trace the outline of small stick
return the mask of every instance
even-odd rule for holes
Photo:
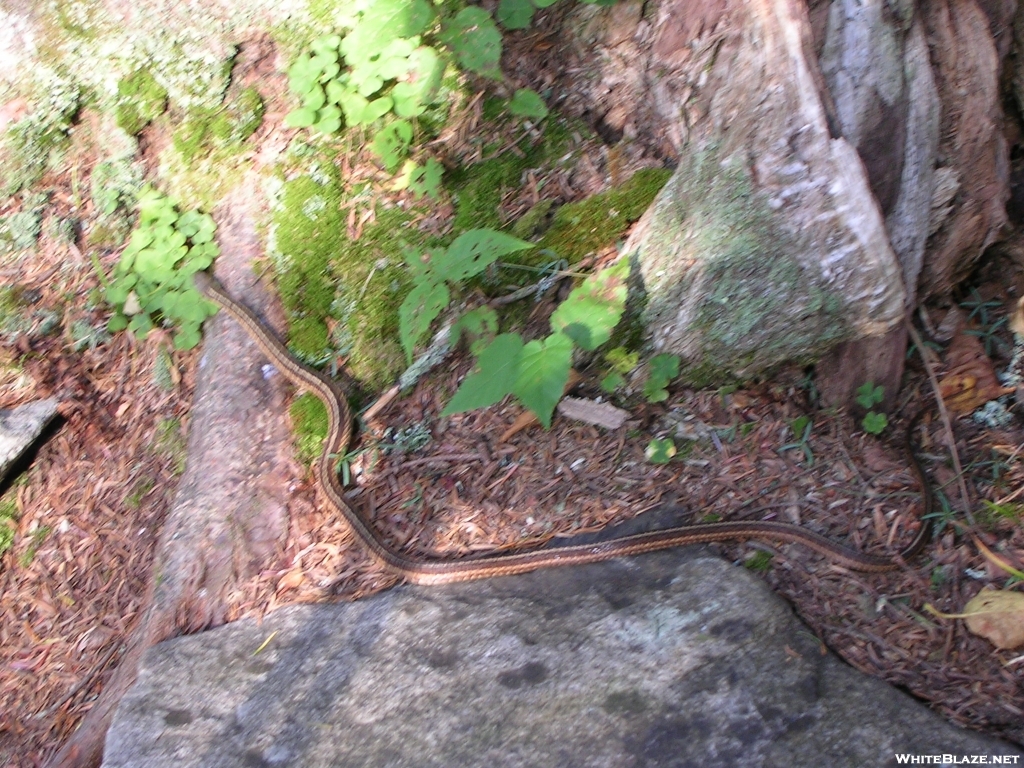
[[[907,319],[906,326],[913,341],[917,347],[928,376],[943,424],[963,503],[965,516],[972,527],[975,523],[970,508],[969,496],[964,479],[964,474],[956,448],[950,419],[941,394],[936,374],[925,352],[923,340],[911,322]]]

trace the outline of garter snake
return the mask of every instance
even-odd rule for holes
[[[842,566],[861,572],[883,572],[897,569],[920,552],[930,539],[930,523],[923,519],[913,541],[893,557],[861,553],[845,547],[820,534],[794,524],[771,521],[718,522],[683,526],[626,536],[602,542],[454,560],[407,555],[392,549],[375,529],[344,501],[342,484],[332,464],[332,456],[344,455],[349,444],[352,416],[344,393],[330,378],[296,360],[287,349],[250,309],[234,300],[217,280],[203,271],[195,274],[195,283],[202,294],[227,311],[236,320],[277,368],[297,387],[310,391],[326,406],[329,422],[328,436],[315,468],[315,478],[331,506],[340,513],[371,557],[384,568],[412,584],[443,584],[522,573],[545,567],[589,563],[686,545],[726,540],[762,539],[802,544]],[[922,490],[924,515],[931,511],[932,498],[928,482],[911,446],[911,437],[920,412],[907,429],[905,453]]]

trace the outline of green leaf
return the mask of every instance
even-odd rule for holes
[[[627,290],[626,282],[629,272],[629,260],[624,258],[612,265],[590,276],[579,286],[572,291],[569,296],[553,313],[550,321],[552,330],[565,333],[582,348],[589,351],[608,341],[612,331],[620,320],[625,304]]]
[[[320,117],[313,127],[317,130],[329,134],[338,131],[341,125],[341,108],[332,105],[324,108],[320,113]]]
[[[407,362],[411,363],[416,343],[428,329],[432,322],[449,303],[450,295],[447,287],[442,283],[435,283],[429,280],[417,284],[403,302],[399,310],[400,330],[400,339],[406,354]]]
[[[546,117],[548,113],[548,109],[544,101],[535,91],[528,89],[519,89],[515,93],[508,106],[509,111],[513,114],[524,117],[540,120]]]
[[[865,432],[876,435],[880,434],[888,426],[888,419],[884,413],[869,412],[862,420],[862,426]]]
[[[409,123],[402,121],[396,121],[381,129],[375,136],[371,145],[372,150],[381,160],[387,170],[394,171],[405,155],[412,138],[412,129]]]
[[[112,333],[118,332],[128,327],[129,322],[126,316],[120,313],[115,313],[108,322],[107,326],[107,330]]]
[[[670,462],[677,452],[676,447],[671,439],[652,439],[645,450],[645,456],[647,460],[654,464],[664,465]]]
[[[513,252],[534,248],[533,244],[492,229],[472,229],[459,236],[440,257],[433,260],[432,267],[435,274],[441,279],[453,282],[459,282],[480,273],[489,265],[499,258]]]
[[[314,124],[317,118],[317,114],[316,110],[303,107],[290,112],[285,116],[284,121],[286,126],[297,128],[308,127]]]
[[[398,38],[409,38],[423,33],[434,18],[434,12],[427,0],[373,0],[366,8],[357,24],[341,42],[340,48],[350,65],[357,67],[371,60],[380,53],[387,43]]]
[[[558,0],[533,0],[533,4],[539,9],[546,8],[554,4]]]
[[[626,384],[624,376],[616,371],[612,371],[601,380],[600,385],[603,391],[610,393],[615,391]]]
[[[303,108],[315,111],[323,107],[326,102],[326,96],[323,88],[317,85],[305,93],[303,100]]]
[[[562,395],[568,378],[573,348],[572,339],[561,333],[553,333],[543,340],[531,341],[523,347],[513,391],[526,407],[534,413],[546,429],[550,426],[552,412]]]
[[[441,38],[453,51],[464,68],[482,75],[496,78],[500,77],[499,65],[502,47],[501,34],[489,13],[481,7],[471,6],[462,9],[443,29]]]
[[[884,399],[884,388],[880,385],[876,387],[872,381],[868,381],[856,389],[856,402],[866,409],[870,409],[876,404],[881,403]]]
[[[608,351],[604,357],[613,370],[624,376],[635,368],[639,361],[639,353],[635,351],[631,352],[624,347],[617,347]]]
[[[660,381],[662,386],[667,384],[678,375],[680,362],[678,356],[667,353],[662,353],[651,358],[649,365],[649,378]]]
[[[419,197],[426,195],[436,200],[438,196],[443,167],[435,158],[429,158],[424,166],[414,168],[409,176],[408,188]]]
[[[312,42],[311,47],[314,52],[319,55],[329,55],[333,54],[334,58],[337,59],[338,51],[341,41],[341,37],[336,34],[320,36]]]
[[[463,332],[464,332],[472,339],[474,344],[483,338],[494,338],[498,328],[498,319],[496,311],[488,306],[484,305],[464,314],[451,328],[450,342],[453,347],[457,345]]]
[[[661,382],[653,379],[649,379],[644,383],[643,390],[643,394],[646,400],[651,403],[662,402],[668,399],[668,391]]]
[[[523,348],[523,343],[519,334],[499,334],[480,354],[477,361],[479,371],[466,377],[452,399],[442,412],[443,416],[489,406],[499,401],[511,392],[518,376]]]
[[[529,0],[500,0],[496,14],[498,21],[508,30],[523,29],[530,26],[535,10],[534,4]]]

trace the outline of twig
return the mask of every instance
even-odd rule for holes
[[[913,324],[907,319],[906,324],[910,336],[917,347],[933,390],[933,392],[944,428],[962,499],[964,514],[971,526],[976,525],[971,512],[969,496],[964,479],[964,474],[956,447],[950,419],[941,394],[939,384],[933,367],[927,357],[923,341]]]

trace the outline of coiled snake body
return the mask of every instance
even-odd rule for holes
[[[894,570],[918,554],[929,541],[931,526],[923,519],[913,541],[892,558],[853,551],[822,535],[793,524],[770,521],[719,522],[684,526],[631,535],[593,544],[568,546],[458,560],[429,558],[404,554],[391,548],[373,528],[344,500],[342,485],[332,463],[332,456],[344,455],[349,444],[352,415],[343,392],[331,379],[299,362],[251,310],[235,301],[215,278],[204,272],[195,274],[195,282],[201,293],[227,311],[242,327],[280,371],[298,387],[310,391],[326,405],[329,423],[328,436],[316,464],[315,476],[330,505],[341,514],[374,561],[406,581],[419,584],[442,584],[523,573],[545,567],[589,563],[686,545],[716,541],[755,539],[793,542],[809,547],[840,565],[861,572],[882,572]],[[925,515],[931,510],[931,494],[924,473],[909,443],[918,414],[907,429],[906,456],[922,489]]]

